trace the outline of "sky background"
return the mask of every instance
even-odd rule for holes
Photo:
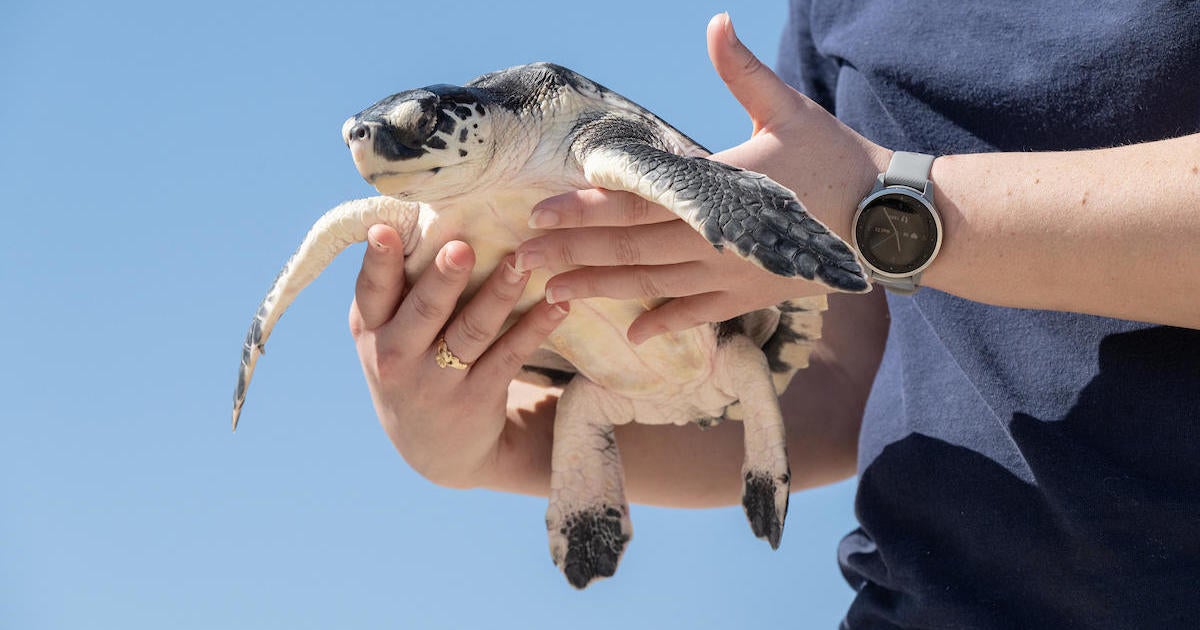
[[[374,416],[345,321],[363,246],[345,253],[301,298],[280,324],[257,371],[237,435],[229,432],[230,401],[245,328],[280,266],[318,215],[345,199],[373,194],[354,168],[339,135],[342,120],[385,95],[426,84],[464,82],[487,71],[542,59],[569,66],[646,106],[715,151],[740,142],[750,134],[749,121],[709,67],[703,34],[710,15],[727,9],[746,44],[773,64],[787,4],[780,1],[429,2],[334,3],[5,2],[0,7],[0,442],[0,628],[247,628],[724,628],[835,627],[852,595],[836,567],[836,542],[853,527],[851,482],[793,496],[783,545],[777,553],[753,537],[740,508],[698,511],[632,507],[635,535],[616,577],[577,593],[550,562],[543,525],[544,499],[438,488],[412,472],[390,445]]]

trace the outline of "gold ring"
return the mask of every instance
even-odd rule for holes
[[[453,354],[449,349],[445,338],[441,337],[438,341],[438,346],[436,356],[436,360],[438,367],[443,368],[449,367],[460,370],[466,370],[471,364],[463,361]]]

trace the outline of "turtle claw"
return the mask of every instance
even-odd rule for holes
[[[558,524],[552,519],[547,522],[552,558],[571,585],[578,589],[586,588],[593,580],[613,576],[625,547],[633,534],[627,511],[609,506],[602,506],[567,514]]]
[[[787,512],[790,489],[788,473],[778,476],[772,475],[765,471],[746,472],[744,485],[742,503],[753,532],[756,537],[766,540],[774,550],[779,548]]]

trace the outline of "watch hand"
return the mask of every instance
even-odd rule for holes
[[[885,209],[884,214],[892,228],[896,241],[897,245],[898,253],[902,253],[902,247],[899,234],[899,231],[894,222],[890,214]]]

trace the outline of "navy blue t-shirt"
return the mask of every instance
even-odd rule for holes
[[[1075,314],[991,307],[925,288],[913,297],[888,296],[891,324],[887,347],[863,420],[856,511],[861,526],[840,544],[839,563],[857,594],[843,625],[850,628],[1200,628],[1200,332]],[[780,74],[867,138],[888,148],[937,154],[1098,148],[1175,137],[1200,131],[1200,2],[1028,1],[794,0],[781,48]]]

